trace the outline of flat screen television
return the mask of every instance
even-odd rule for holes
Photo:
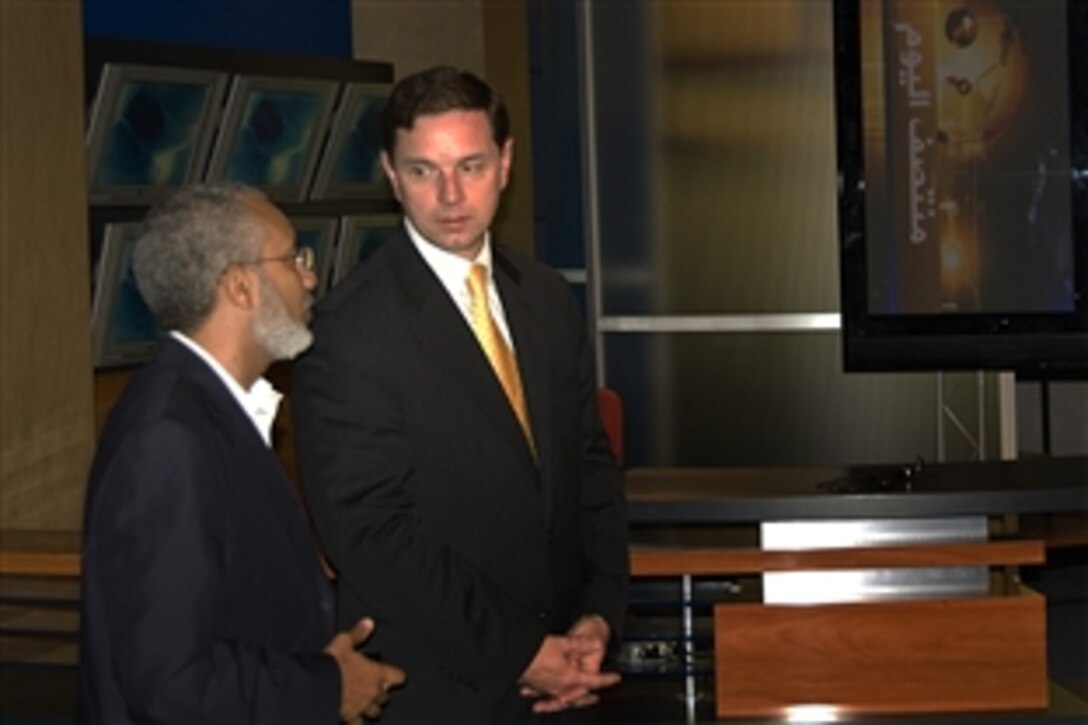
[[[329,122],[340,88],[339,81],[313,78],[292,78],[250,75],[237,75],[233,79],[214,145],[207,175],[209,181],[226,180],[243,182],[260,188],[277,201],[302,201],[309,189],[320,151],[328,131]]]
[[[347,83],[342,95],[339,108],[332,123],[329,138],[318,166],[311,195],[314,200],[371,198],[392,199],[392,194],[380,162],[382,147],[381,115],[392,89],[392,84],[368,83]]]
[[[317,280],[316,284],[311,293],[314,299],[320,298],[328,288],[340,221],[338,217],[330,216],[294,216],[289,217],[296,233],[296,247],[308,247],[314,250],[315,263],[313,272]]]
[[[345,278],[350,272],[378,248],[398,225],[402,223],[399,215],[391,213],[372,213],[366,214],[345,215],[341,218],[336,251],[331,274],[331,284],[335,285]]]
[[[142,223],[135,221],[105,223],[101,229],[101,245],[95,267],[92,309],[92,344],[95,368],[135,365],[149,360],[152,356],[161,332],[139,290],[132,269],[132,252],[142,227]]]
[[[1088,3],[1059,0],[833,0],[843,364],[846,371],[1011,370],[1025,377],[1088,377]]]
[[[214,71],[176,67],[114,63],[105,63],[88,116],[87,143],[90,202],[95,203],[147,205],[181,186],[199,179],[207,164],[211,140],[227,84],[228,74]]]

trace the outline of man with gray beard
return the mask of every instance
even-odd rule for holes
[[[166,337],[155,358],[133,378],[110,415],[93,464],[85,506],[82,584],[80,721],[92,723],[332,723],[378,717],[390,690],[405,679],[401,669],[368,659],[356,650],[374,626],[363,619],[349,631],[335,633],[332,590],[320,567],[299,500],[270,447],[270,433],[280,396],[262,376],[272,361],[294,358],[313,342],[307,326],[314,279],[312,250],[296,246],[294,231],[286,217],[257,190],[233,183],[186,188],[151,209],[132,256],[138,287]]]

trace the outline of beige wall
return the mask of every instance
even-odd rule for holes
[[[437,0],[403,0],[397,3],[386,0],[352,0],[354,54],[357,59],[394,62],[397,78],[437,64],[448,64],[465,68],[476,73],[484,73],[484,35],[481,0],[460,0],[456,2]]]
[[[515,148],[513,178],[494,226],[495,235],[507,245],[529,252],[533,251],[532,159],[530,130],[526,11],[525,2],[504,0],[404,0],[398,3],[386,0],[352,0],[354,54],[357,59],[393,62],[396,78],[439,64],[455,65],[481,75],[500,91],[510,111]]]
[[[82,19],[78,0],[6,0],[0,4],[0,322],[0,529],[78,529],[86,474],[93,447],[92,378],[89,325],[89,270],[86,222],[86,189],[82,129],[83,107]]]

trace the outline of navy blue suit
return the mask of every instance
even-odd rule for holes
[[[627,605],[626,511],[620,475],[598,416],[592,354],[587,331],[565,280],[531,258],[495,247],[494,274],[514,342],[537,451],[536,461],[499,383],[465,319],[401,228],[375,253],[318,304],[314,322],[316,345],[296,363],[293,396],[296,442],[305,489],[323,546],[339,573],[342,624],[367,613],[378,620],[371,646],[406,672],[406,682],[383,712],[382,723],[503,723],[534,719],[516,684],[547,633],[563,633],[584,613],[600,613],[618,631]]]
[[[318,555],[297,496],[278,461],[229,390],[202,359],[176,340],[166,339],[155,359],[135,375],[111,414],[93,465],[86,499],[83,556],[80,721],[91,723],[337,723],[340,700],[340,677],[337,663],[322,652],[334,632],[333,594],[320,569]]]

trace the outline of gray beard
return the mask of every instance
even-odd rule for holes
[[[305,324],[291,317],[275,287],[261,274],[259,278],[261,301],[253,326],[252,333],[254,338],[274,360],[285,360],[292,359],[307,349],[313,343],[313,334]]]

